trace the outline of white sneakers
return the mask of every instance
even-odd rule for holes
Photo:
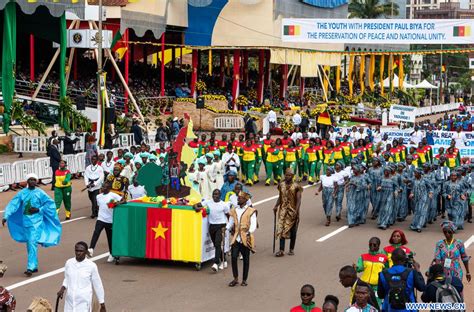
[[[227,261],[223,261],[225,262],[221,262],[220,266],[219,264],[219,269],[222,270],[227,268]]]
[[[217,272],[218,270],[218,265],[214,263],[211,267],[211,269],[213,272]]]
[[[115,258],[111,255],[109,255],[107,259],[107,263],[111,263],[115,261],[114,260]]]
[[[90,248],[88,250],[89,254],[89,257],[93,257],[94,249]]]

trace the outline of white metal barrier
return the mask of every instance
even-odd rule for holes
[[[23,161],[18,161],[13,163],[12,166],[13,172],[14,170],[15,176],[14,183],[18,183],[26,181],[26,176],[32,172],[36,172],[35,169],[35,164],[34,160],[21,160]]]
[[[422,116],[439,113],[451,111],[458,109],[459,105],[459,103],[451,103],[449,104],[438,105],[432,106],[420,107],[416,109],[416,115],[417,117]]]
[[[77,168],[78,168],[75,154],[69,154],[67,155],[63,155],[62,158],[65,162],[66,160],[67,167],[71,173],[77,173]]]
[[[4,186],[9,185],[15,183],[15,177],[13,169],[11,164],[9,163],[1,163],[0,166],[0,186]]]
[[[76,173],[83,173],[85,170],[85,157],[86,153],[79,153],[75,155]]]
[[[244,121],[242,117],[230,116],[227,116],[223,117],[218,117],[214,118],[214,128],[217,129],[242,129],[244,126]]]
[[[18,153],[47,153],[47,149],[48,143],[49,138],[45,136],[18,136],[14,138],[14,151]],[[127,147],[133,145],[133,134],[129,133],[119,134],[117,141],[120,147]],[[74,144],[74,149],[77,151],[85,151],[85,136],[79,136],[80,140]],[[59,140],[59,151],[63,153],[64,145],[63,140]]]
[[[132,133],[126,133],[124,134],[119,134],[119,146],[121,147],[125,147],[132,146],[134,143],[134,138]]]
[[[41,158],[34,160],[35,171],[33,171],[37,174],[39,179],[47,179],[52,178],[52,170],[50,166],[50,158],[48,157],[43,157],[45,158]]]

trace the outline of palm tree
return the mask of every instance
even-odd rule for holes
[[[399,8],[398,4],[392,2],[390,3],[383,3],[379,0],[351,0],[348,7],[349,14],[349,18],[374,19],[384,17],[388,17],[397,16],[399,13]]]

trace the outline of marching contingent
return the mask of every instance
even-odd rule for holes
[[[76,257],[68,261],[65,269],[84,266],[92,272],[102,311],[105,307],[102,285],[95,265],[85,258],[92,256],[101,232],[105,230],[110,253],[107,262],[118,260],[112,256],[112,229],[113,215],[110,207],[146,196],[146,188],[139,184],[138,173],[149,162],[161,167],[163,174],[161,183],[179,191],[189,181],[190,187],[202,195],[202,202],[192,206],[198,212],[205,208],[209,209],[209,234],[216,251],[212,267],[214,272],[227,268],[226,253],[230,248],[233,278],[229,285],[233,287],[239,285],[238,258],[243,259],[243,276],[240,285],[246,287],[249,270],[249,258],[255,247],[254,233],[258,227],[256,210],[252,204],[251,187],[256,184],[278,185],[279,196],[274,209],[276,219],[274,239],[281,242],[276,257],[284,256],[285,240],[290,239],[289,255],[294,255],[302,192],[301,181],[316,186],[315,196],[321,196],[326,226],[330,226],[335,209],[335,220],[339,223],[345,216],[349,229],[364,224],[367,219],[377,220],[377,227],[384,230],[413,216],[409,228],[419,233],[426,227],[443,218],[452,234],[464,229],[464,221],[472,223],[472,207],[474,203],[474,162],[462,156],[460,150],[465,148],[467,141],[462,125],[457,127],[448,147],[436,147],[433,139],[434,125],[415,125],[408,138],[389,136],[390,130],[369,126],[341,128],[334,123],[325,127],[301,127],[296,123],[292,132],[284,131],[281,136],[252,131],[223,133],[218,140],[216,132],[204,133],[186,144],[195,151],[196,159],[191,165],[170,163],[173,141],[160,141],[154,149],[140,139],[129,149],[118,148],[116,156],[111,150],[100,154],[92,135],[87,140],[83,191],[87,191],[91,207],[91,219],[97,219],[90,245],[80,241],[76,246]],[[31,276],[38,271],[37,246],[53,246],[59,243],[61,227],[58,217],[59,209],[64,203],[66,220],[70,220],[73,212],[71,201],[73,176],[59,154],[53,177],[54,200],[37,187],[38,177],[34,172],[27,176],[27,187],[17,194],[7,206],[2,221],[3,225],[8,224],[13,240],[27,244],[28,264],[24,275]],[[92,288],[88,292],[80,294],[71,290],[66,292],[67,311],[75,311],[72,306],[75,299],[88,304]],[[66,278],[58,296],[62,297],[68,287],[75,287],[69,278],[78,278],[73,271],[66,270]],[[315,296],[311,285],[305,285],[301,291],[304,306],[303,290]],[[355,267],[359,273],[365,270],[364,259]],[[56,157],[57,147],[52,143],[49,157]],[[364,285],[371,291],[375,290],[369,279]],[[397,250],[393,256],[393,261],[401,261]],[[376,247],[368,246],[378,252],[380,241]],[[351,273],[347,267],[341,274]],[[52,216],[52,208],[58,212]]]

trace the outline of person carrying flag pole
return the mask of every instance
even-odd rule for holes
[[[55,202],[42,190],[36,187],[39,179],[36,174],[31,173],[26,176],[27,182],[27,187],[22,190],[7,204],[2,221],[3,227],[7,223],[11,237],[16,241],[22,243],[26,243],[28,257],[27,270],[23,273],[29,277],[34,273],[38,272],[38,260],[37,251],[38,245],[45,247],[56,246],[60,240],[62,229],[56,210]]]

